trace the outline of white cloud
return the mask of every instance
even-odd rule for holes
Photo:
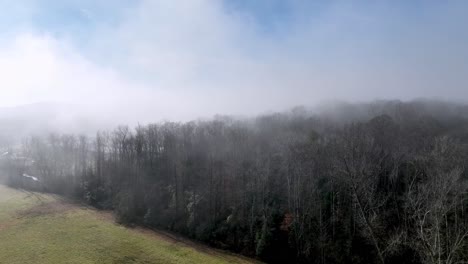
[[[444,51],[444,45],[437,46],[437,35],[446,31],[440,25],[435,33],[416,24],[403,30],[402,24],[410,21],[394,23],[385,6],[367,10],[360,10],[349,5],[335,5],[314,18],[307,17],[305,10],[298,10],[302,17],[274,36],[263,33],[250,15],[233,11],[227,12],[222,1],[196,0],[190,1],[144,0],[135,7],[127,9],[119,23],[102,25],[96,20],[95,32],[87,37],[85,48],[64,37],[20,29],[12,38],[0,40],[0,84],[1,90],[0,105],[14,105],[42,101],[59,101],[86,104],[89,111],[99,110],[106,118],[110,116],[123,122],[168,119],[189,119],[216,114],[253,114],[270,110],[280,110],[300,104],[309,105],[320,101],[333,99],[366,100],[377,98],[408,98],[424,96],[446,96],[452,98],[460,97],[462,85],[467,81],[463,72],[468,69],[464,60],[454,58],[460,54],[466,56],[466,49],[458,45],[456,50]],[[433,21],[424,26],[435,24],[436,18],[447,18],[450,14],[431,13],[426,20]],[[444,43],[468,42],[453,34],[445,37]],[[102,14],[92,11],[89,4],[85,7],[79,7],[80,13],[93,14],[97,18]],[[458,28],[445,20],[444,26]],[[444,84],[450,86],[441,91]]]
[[[46,35],[20,34],[0,49],[0,71],[2,75],[0,82],[2,89],[1,105],[29,103],[40,101],[72,101],[92,98],[90,94],[99,90],[104,90],[108,87],[113,86],[118,90],[120,85],[117,76],[113,73],[97,67],[74,51],[65,43]]]

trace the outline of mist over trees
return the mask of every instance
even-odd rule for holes
[[[243,120],[227,117],[218,117],[213,120],[178,123],[167,122],[134,127],[121,126],[111,131],[101,131],[94,137],[58,134],[28,138],[0,160],[12,186],[60,194],[83,201],[98,208],[113,210],[120,223],[169,230],[223,249],[227,249],[274,263],[460,263],[468,259],[468,105],[441,102],[419,101],[411,102],[382,101],[370,103],[333,105],[313,114],[301,107],[285,113],[271,114]],[[32,181],[23,174],[36,176],[40,181]]]

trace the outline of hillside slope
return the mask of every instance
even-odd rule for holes
[[[109,214],[103,213],[92,209],[71,204],[51,196],[18,191],[0,185],[0,263],[81,263],[224,263],[254,263],[250,260],[207,248],[203,246],[192,247],[185,243],[148,230],[136,229],[130,229],[114,224]]]

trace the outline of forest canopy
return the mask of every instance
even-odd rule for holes
[[[59,194],[82,201],[101,209],[113,210],[119,222],[128,225],[138,225],[175,232],[217,247],[256,257],[267,262],[286,263],[296,262],[321,263],[460,263],[468,258],[468,105],[434,101],[378,101],[370,103],[329,105],[313,112],[300,107],[288,112],[271,114],[250,118],[217,117],[212,120],[180,123],[167,122],[134,127],[121,126],[111,131],[101,131],[92,137],[68,134],[51,134],[47,136],[32,136],[25,138],[20,146],[11,146],[1,157],[0,162],[11,186]]]

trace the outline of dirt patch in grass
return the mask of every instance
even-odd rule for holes
[[[94,215],[97,219],[110,222],[116,223],[116,220],[113,212],[108,210],[99,210],[91,207],[87,209],[89,209],[94,211],[95,213]]]
[[[228,260],[229,257],[243,260],[247,263],[263,263],[259,261],[237,254],[224,250],[211,247],[200,242],[195,241],[177,234],[161,230],[157,230],[148,228],[140,227],[134,227],[133,230],[137,232],[157,239],[164,240],[175,245],[180,245],[194,249],[199,252],[207,254]]]
[[[12,221],[1,223],[0,224],[0,231],[7,229],[17,224],[18,222],[18,220],[12,220]]]
[[[71,210],[75,208],[75,206],[66,202],[62,201],[54,201],[50,202],[44,202],[38,205],[28,209],[19,211],[17,213],[17,218],[29,218],[47,215],[51,215],[60,214]]]

